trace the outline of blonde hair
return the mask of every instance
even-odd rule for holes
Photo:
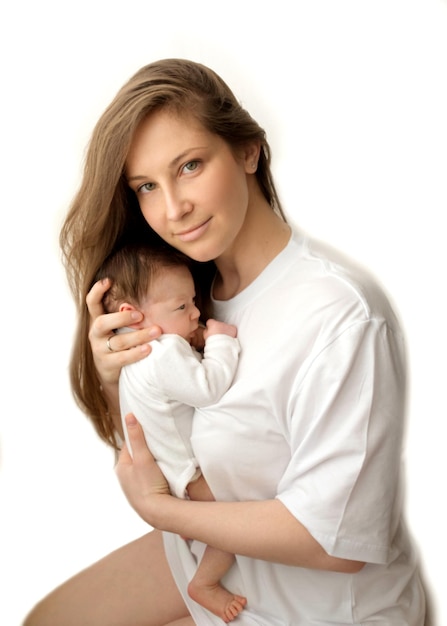
[[[165,59],[150,64],[142,68],[123,86],[97,123],[88,146],[81,185],[72,203],[60,233],[60,243],[68,280],[78,311],[78,326],[70,362],[70,380],[75,399],[80,407],[92,421],[99,436],[113,447],[117,447],[115,428],[102,393],[88,337],[90,321],[85,299],[102,264],[114,251],[127,243],[143,243],[147,246],[161,246],[161,240],[143,218],[135,195],[127,185],[124,174],[125,163],[135,131],[144,118],[156,110],[168,108],[174,112],[191,114],[210,132],[221,136],[234,151],[255,140],[261,144],[261,151],[256,176],[260,189],[274,211],[285,219],[275,187],[270,167],[271,155],[264,131],[240,104],[224,81],[213,70],[193,61],[178,59]],[[202,264],[199,280],[200,288],[207,289],[212,268],[209,264]]]

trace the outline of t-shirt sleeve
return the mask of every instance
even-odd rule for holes
[[[388,327],[385,321],[374,319],[352,325],[316,355],[297,379],[287,415],[287,430],[290,436],[291,460],[278,488],[278,497],[295,517],[301,522],[330,555],[374,563],[386,563],[390,557],[390,546],[398,516],[400,487],[399,483],[405,404],[405,357],[401,334]]]

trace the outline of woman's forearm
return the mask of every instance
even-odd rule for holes
[[[329,556],[325,551],[300,522],[296,520],[279,500],[244,502],[195,502],[179,500],[170,496],[160,495],[148,505],[148,511],[151,525],[157,528],[192,538],[226,551],[253,558],[295,566],[348,573],[355,573],[363,567],[364,563]]]
[[[225,551],[253,558],[295,566],[324,570],[351,573],[357,572],[363,567],[363,563],[329,556],[322,547],[279,500],[236,502],[201,502],[174,498],[170,493],[168,484],[148,448],[141,427],[132,414],[126,416],[127,431],[133,452],[133,457],[124,445],[116,469],[123,490],[131,505],[146,522],[155,528],[197,540]]]
[[[132,458],[125,445],[121,453],[117,467],[117,473],[122,487],[131,505],[148,524],[155,528],[197,540],[222,550],[247,557],[301,567],[346,573],[357,573],[365,563],[330,556],[308,531],[288,510],[279,499],[260,501],[234,502],[196,501],[175,498],[171,495],[166,481],[148,448],[141,427],[133,416],[129,414],[126,418],[127,430],[133,452]],[[112,402],[114,389],[110,387]]]

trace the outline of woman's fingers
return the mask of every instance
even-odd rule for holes
[[[120,371],[123,366],[140,360],[149,354],[151,350],[149,343],[161,335],[161,329],[155,326],[123,333],[115,333],[114,330],[132,326],[141,321],[143,317],[141,313],[135,310],[112,313],[104,313],[102,302],[104,294],[110,286],[108,278],[95,283],[86,298],[87,305],[91,320],[90,324],[89,339],[96,369],[103,384],[116,384],[118,380]]]
[[[130,445],[132,452],[133,461],[137,464],[143,464],[146,462],[154,462],[154,459],[149,449],[141,426],[133,414],[131,413],[125,416],[125,421]]]
[[[91,321],[91,328],[90,333],[92,337],[108,337],[116,329],[131,325],[141,321],[143,317],[142,313],[136,310],[106,314],[102,302],[105,293],[110,286],[110,279],[105,279],[95,283],[85,298]],[[130,345],[119,349],[126,349],[133,344],[128,344]]]
[[[131,326],[139,322],[143,319],[142,313],[135,310],[110,313],[105,313],[102,303],[102,299],[105,292],[109,286],[109,281],[106,279],[96,283],[87,295],[86,300],[91,319],[91,326],[89,336],[92,346],[105,338],[102,347],[109,352],[118,352],[140,346],[160,336],[162,331],[160,327],[156,326],[135,330],[133,332],[117,334],[107,345],[107,341],[115,330]],[[101,351],[101,346],[98,346],[95,351]]]
[[[104,351],[108,353],[117,353],[123,351],[127,351],[133,348],[137,348],[159,337],[161,333],[161,329],[154,325],[153,327],[136,330],[131,332],[115,333],[112,331],[104,333],[97,333],[94,340],[102,341]],[[114,316],[116,314],[110,314],[110,316]],[[98,318],[98,322],[102,318]],[[121,322],[124,320],[118,320]]]
[[[86,302],[89,313],[92,320],[96,319],[98,317],[104,313],[104,308],[102,302],[105,293],[109,288],[111,284],[110,279],[104,279],[95,283],[89,292],[86,297]]]
[[[102,302],[105,293],[110,286],[109,278],[96,282],[86,297],[86,303],[90,315],[91,323],[90,333],[92,337],[107,337],[116,329],[131,325],[141,321],[143,317],[142,313],[135,310],[106,314]]]
[[[120,454],[116,468],[116,473],[121,486],[130,504],[142,518],[151,523],[147,516],[147,512],[150,508],[152,497],[162,495],[170,495],[169,487],[163,475],[149,449],[142,429],[134,415],[130,414],[125,417],[127,434],[132,455],[125,444]]]
[[[112,317],[116,314],[107,314],[96,319],[92,326],[89,336],[95,366],[100,378],[103,383],[117,383],[120,371],[123,366],[139,361],[149,355],[151,350],[150,341],[160,336],[161,332],[160,327],[154,327],[140,330],[128,333],[122,333],[114,334],[112,329],[108,329],[108,333],[98,330],[99,323],[103,321],[102,318]],[[109,328],[106,324],[103,328]],[[124,315],[124,313],[120,313],[117,315]]]

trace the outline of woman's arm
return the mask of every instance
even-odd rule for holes
[[[171,496],[166,482],[148,449],[140,426],[133,416],[126,417],[129,438],[133,452],[133,460],[125,447],[122,451],[116,469],[119,481],[131,505],[143,519],[155,528],[171,532],[197,540],[229,552],[254,558],[295,566],[348,573],[355,573],[363,567],[364,563],[330,556],[279,500],[240,502],[200,502],[177,499]]]
[[[137,311],[127,311],[105,314],[102,302],[103,297],[110,285],[110,281],[107,279],[96,282],[86,297],[86,302],[90,316],[90,327],[89,338],[95,365],[110,412],[119,431],[122,435],[121,420],[119,414],[118,383],[120,370],[123,366],[140,360],[148,355],[151,350],[149,342],[161,335],[161,329],[156,326],[135,331],[131,333],[125,333],[114,335],[109,342],[114,351],[108,349],[107,341],[113,334],[116,329],[122,328],[141,321],[143,315]]]

